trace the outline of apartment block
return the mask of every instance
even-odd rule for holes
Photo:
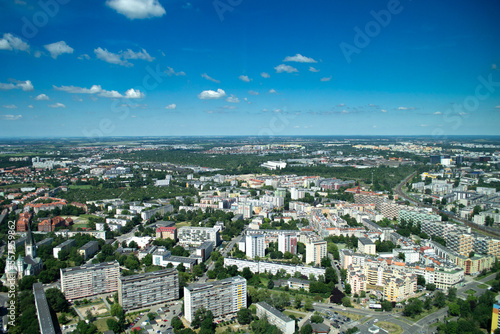
[[[59,245],[53,248],[53,254],[54,258],[58,258],[59,255],[58,255],[61,250],[65,250],[69,251],[69,249],[75,245],[75,240],[73,239],[68,239]]]
[[[78,250],[78,253],[82,256],[83,256],[85,260],[86,260],[95,254],[99,249],[99,245],[97,241],[90,241],[88,242]]]
[[[321,265],[321,259],[327,256],[327,242],[322,240],[318,240],[316,241],[312,241],[308,243],[306,243],[306,263],[308,264],[313,263],[317,265]]]
[[[365,254],[369,254],[372,255],[376,254],[376,247],[375,243],[371,240],[363,237],[358,239],[358,252]]]
[[[246,255],[250,258],[261,257],[262,259],[265,255],[265,235],[263,234],[253,234],[251,235],[246,235],[245,238],[245,245]]]
[[[224,260],[224,266],[227,267],[234,265],[241,271],[246,267],[248,267],[252,273],[263,273],[265,272],[275,274],[280,270],[284,270],[288,274],[292,276],[297,272],[308,277],[311,274],[317,277],[320,275],[325,275],[325,268],[312,267],[308,266],[293,265],[276,262],[260,261],[256,261],[225,257]]]
[[[400,210],[398,220],[398,222],[401,222],[401,220],[405,220],[407,222],[413,221],[414,224],[421,223],[426,220],[433,221],[441,221],[442,219],[443,218],[439,215],[433,214],[427,211],[418,211],[404,210]]]
[[[104,294],[117,291],[118,287],[118,282],[120,273],[119,268],[119,263],[116,261],[96,264],[60,269],[61,283],[61,290],[68,300],[82,298],[100,294]]]
[[[214,317],[217,317],[238,312],[242,308],[247,307],[247,283],[245,279],[240,276],[236,276],[208,283],[196,284],[191,284],[184,288],[184,316],[188,322],[192,322],[195,313],[200,307],[212,311]]]
[[[178,229],[178,235],[179,243],[183,245],[190,245],[199,246],[203,243],[207,241],[213,242],[216,248],[221,242],[220,236],[218,228],[202,227],[195,227],[185,226]]]
[[[266,317],[268,322],[272,325],[274,325],[284,334],[293,334],[295,331],[295,321],[278,310],[271,306],[265,302],[256,303],[256,315],[261,319]]]
[[[289,252],[292,254],[296,254],[297,252],[297,238],[296,234],[279,234],[278,237],[278,250],[282,252],[282,253]]]
[[[41,334],[55,334],[56,332],[52,319],[46,297],[44,289],[42,283],[33,283],[33,292],[37,314],[38,321]]]
[[[458,232],[451,232],[445,235],[446,243],[446,247],[451,250],[463,256],[468,256],[473,250],[474,240],[474,236],[471,234],[466,234]]]
[[[139,309],[166,302],[179,299],[179,276],[176,269],[165,269],[162,270],[136,275],[120,277],[118,281],[118,290],[119,304],[127,311],[133,309]]]

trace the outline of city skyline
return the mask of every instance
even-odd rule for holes
[[[387,1],[347,3],[258,2],[221,0],[205,3],[200,1],[110,0],[98,4],[80,3],[58,0],[31,3],[19,0],[2,6],[0,29],[0,60],[4,64],[0,80],[0,137],[85,137],[92,139],[108,136],[195,136],[232,135],[266,136],[351,135],[424,135],[438,137],[460,135],[497,135],[500,118],[500,74],[497,67],[500,60],[498,39],[500,7],[493,1],[484,2],[481,7],[467,2],[424,3],[409,1]]]

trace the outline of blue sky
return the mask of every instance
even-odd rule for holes
[[[498,135],[500,120],[500,5],[497,1],[369,1],[295,1],[225,0],[203,1],[128,0],[88,1],[66,0],[14,0],[0,3],[0,137],[64,137],[216,135],[432,135],[439,137],[450,135]]]

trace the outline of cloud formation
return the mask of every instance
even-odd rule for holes
[[[259,95],[259,93],[255,91],[251,90],[247,92],[251,95]]]
[[[208,90],[202,91],[199,95],[198,93],[198,98],[203,100],[206,99],[219,99],[225,97],[226,95],[225,91],[221,89],[217,89],[217,91],[212,90]]]
[[[331,81],[332,77],[332,76],[328,77],[324,77],[319,80],[322,82],[326,82]]]
[[[310,65],[309,70],[310,72],[314,72],[315,73],[320,71],[320,70],[315,68],[311,66]]]
[[[260,75],[262,76],[260,77],[266,78],[270,78],[270,75],[268,73],[264,72],[263,71]]]
[[[67,53],[68,54],[72,54],[74,50],[74,49],[67,45],[65,41],[60,41],[54,43],[45,45],[44,48],[48,50],[51,55],[52,58],[56,59],[59,55]]]
[[[3,107],[7,109],[17,109],[18,107],[16,105],[12,104],[10,105],[4,105]]]
[[[45,94],[42,94],[38,95],[36,98],[35,96],[35,100],[41,101],[42,100],[49,100],[49,97]]]
[[[211,77],[206,73],[202,73],[204,74],[201,74],[201,77],[205,79],[216,83],[220,83],[220,81]]]
[[[65,108],[67,107],[63,104],[58,102],[57,103],[49,105],[49,107],[54,108]]]
[[[251,80],[248,76],[244,75],[240,75],[238,78],[242,81],[246,82],[250,82]]]
[[[21,90],[25,91],[30,91],[34,90],[34,88],[30,80],[22,81],[14,80],[10,80],[13,82],[11,83],[0,83],[0,90],[23,89]]]
[[[106,5],[121,14],[132,20],[135,19],[144,19],[164,16],[166,12],[158,0],[106,0]]]
[[[240,102],[239,98],[235,97],[237,96],[231,95],[225,99],[227,100],[225,101],[232,103],[238,103]]]
[[[123,95],[118,92],[114,90],[109,91],[105,90],[99,85],[94,85],[89,88],[85,88],[73,86],[60,86],[62,87],[53,86],[55,90],[63,91],[68,93],[75,94],[96,94],[101,97],[108,98],[118,98],[133,99],[137,99],[144,98],[145,94],[138,90],[132,88],[127,90]]]
[[[295,68],[291,66],[283,64],[281,64],[273,68],[275,69],[277,73],[280,73],[284,72],[289,73],[297,72],[299,71]]]
[[[291,62],[308,63],[317,63],[317,61],[312,58],[306,57],[301,55],[301,54],[297,54],[294,56],[288,56],[282,61],[287,62]]]
[[[146,50],[142,49],[141,51],[135,52],[129,49],[125,51],[121,51],[118,53],[113,53],[104,48],[99,47],[93,51],[95,52],[97,58],[104,61],[109,63],[116,64],[127,67],[130,67],[134,65],[127,60],[131,59],[135,59],[134,60],[138,59],[147,61],[152,62],[155,58],[150,56]]]
[[[8,51],[15,50],[24,51],[28,52],[30,48],[30,46],[19,38],[9,33],[4,33],[3,37],[0,41],[0,50],[10,50]]]
[[[177,76],[185,76],[186,74],[186,73],[182,71],[178,72],[175,72],[175,70],[173,68],[169,67],[168,66],[166,71],[164,71],[167,75],[172,76],[172,75]]]
[[[176,109],[176,104],[170,104],[166,106],[165,105],[165,109]]]
[[[0,115],[0,119],[8,121],[14,121],[19,119],[22,118],[22,115],[11,115],[7,114],[9,115]]]

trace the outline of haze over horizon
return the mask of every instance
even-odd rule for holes
[[[304,2],[224,0],[208,1],[109,0],[96,3],[56,0],[41,2],[18,0],[0,4],[0,60],[3,64],[0,76],[0,137],[54,137],[185,136],[246,135],[255,136],[360,135],[429,135],[438,137],[460,135],[497,135],[500,122],[500,62],[499,23],[500,6],[497,1],[487,0],[478,4],[465,1],[443,1],[438,3],[415,1]]]

